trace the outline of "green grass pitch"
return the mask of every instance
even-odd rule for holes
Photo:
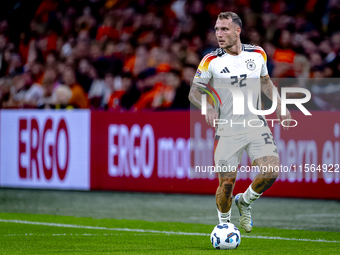
[[[223,253],[242,254],[340,254],[340,232],[330,232],[295,230],[287,230],[271,228],[254,228],[251,234],[247,234],[241,229],[241,244],[236,250],[226,251],[215,250],[210,243],[209,237],[214,225],[170,222],[152,222],[137,220],[97,219],[86,217],[78,217],[16,213],[0,213],[0,254],[219,254]]]

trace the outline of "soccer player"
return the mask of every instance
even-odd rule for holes
[[[246,102],[251,99],[254,108],[261,111],[261,89],[268,98],[273,99],[273,90],[277,89],[272,83],[267,71],[266,62],[267,58],[264,50],[260,47],[241,43],[240,38],[242,22],[238,15],[232,12],[222,12],[218,16],[215,26],[216,37],[220,47],[204,57],[197,70],[189,95],[189,100],[198,108],[206,107],[206,120],[209,125],[214,126],[214,120],[219,119],[228,120],[227,124],[223,123],[216,126],[214,159],[216,167],[231,169],[236,169],[241,161],[244,149],[253,162],[259,166],[261,171],[254,179],[252,183],[244,193],[240,193],[235,196],[235,202],[239,210],[241,227],[247,232],[251,232],[253,224],[251,216],[251,204],[261,196],[275,181],[279,173],[274,169],[279,167],[279,156],[275,142],[264,116],[253,114],[248,108]],[[219,185],[216,192],[216,202],[218,215],[220,223],[230,222],[232,198],[232,192],[235,184],[237,171],[219,172]],[[227,86],[236,88],[243,92],[245,106],[243,115],[233,115],[233,95]],[[203,88],[210,88],[218,94],[220,98],[214,107],[210,104],[202,102]],[[286,115],[281,115],[281,99],[277,93],[277,114],[280,120],[286,120],[287,124],[292,117],[287,109]],[[248,98],[248,90],[252,91],[251,98]],[[255,120],[263,124],[255,126]],[[264,167],[268,171],[263,171]]]

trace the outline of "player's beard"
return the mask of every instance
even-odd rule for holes
[[[228,41],[228,44],[224,47],[222,48],[228,50],[234,46],[236,44],[237,40],[237,36],[233,37],[230,37]]]

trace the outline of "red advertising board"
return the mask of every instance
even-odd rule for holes
[[[89,143],[90,112],[85,110],[76,111],[50,111],[28,110],[1,110],[0,169],[0,187],[60,189],[90,190]]]
[[[217,179],[211,174],[195,175],[194,166],[201,165],[213,165],[213,129],[208,127],[199,112],[190,121],[190,112],[172,112],[116,113],[104,112],[92,112],[91,117],[91,189],[131,191],[166,192],[214,194],[218,184]],[[305,116],[299,112],[293,112],[293,118],[298,121],[298,125],[286,131],[276,123],[272,129],[280,154],[281,164],[285,166],[294,166],[296,170],[288,173],[282,172],[274,185],[264,195],[269,196],[319,198],[329,198],[340,199],[340,178],[339,169],[336,169],[339,164],[339,127],[340,113],[324,112],[313,112],[311,116]],[[251,182],[256,173],[239,173],[234,193],[244,191]],[[315,168],[319,165],[326,164],[328,168],[333,164],[333,171],[325,173],[311,170],[306,171],[305,166],[313,164]],[[245,154],[242,161],[243,166],[249,163]],[[274,116],[270,116],[266,119],[275,118]]]
[[[203,179],[191,179],[189,171],[190,164],[189,160],[190,156],[189,140],[190,134],[190,121],[188,112],[178,111],[174,112],[117,113],[101,112],[92,112],[91,120],[91,189],[134,191],[163,192],[194,193],[211,193],[211,190],[216,189],[218,181],[215,179],[211,180]]]
[[[218,183],[216,175],[208,172],[196,172],[198,166],[213,166],[214,130],[206,124],[203,116],[198,112],[193,114],[186,111],[124,113],[79,111],[2,110],[0,128],[0,187],[9,187],[64,189],[84,189],[205,194],[214,194]],[[294,197],[340,199],[340,175],[339,171],[340,157],[340,112],[312,112],[312,116],[305,116],[300,112],[292,112],[293,117],[299,124],[285,131],[276,121],[274,127],[270,120],[274,115],[267,117],[268,124],[271,128],[279,151],[282,166],[296,169],[288,172],[280,171],[279,177],[273,186],[265,192],[264,196]],[[246,189],[258,172],[254,171],[238,172],[234,193],[242,192]],[[251,166],[248,157],[244,153],[241,166]],[[322,171],[325,165],[328,171]]]
[[[339,167],[340,161],[340,129],[339,125],[340,121],[340,112],[326,112],[319,111],[312,112],[312,116],[306,116],[299,112],[293,112],[292,117],[298,121],[298,125],[288,130],[284,130],[277,125],[274,127],[273,132],[280,156],[281,164],[289,166],[296,165],[296,171],[291,173],[280,173],[280,176],[276,183],[266,193],[266,195],[273,196],[295,197],[314,198],[329,198],[340,199],[340,171]],[[322,170],[325,165],[327,167],[327,171]],[[312,163],[316,169],[311,168]]]

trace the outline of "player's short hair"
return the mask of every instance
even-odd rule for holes
[[[237,24],[241,29],[242,27],[242,22],[240,18],[236,13],[232,12],[222,12],[218,15],[218,19],[227,19],[231,18],[233,23]]]

